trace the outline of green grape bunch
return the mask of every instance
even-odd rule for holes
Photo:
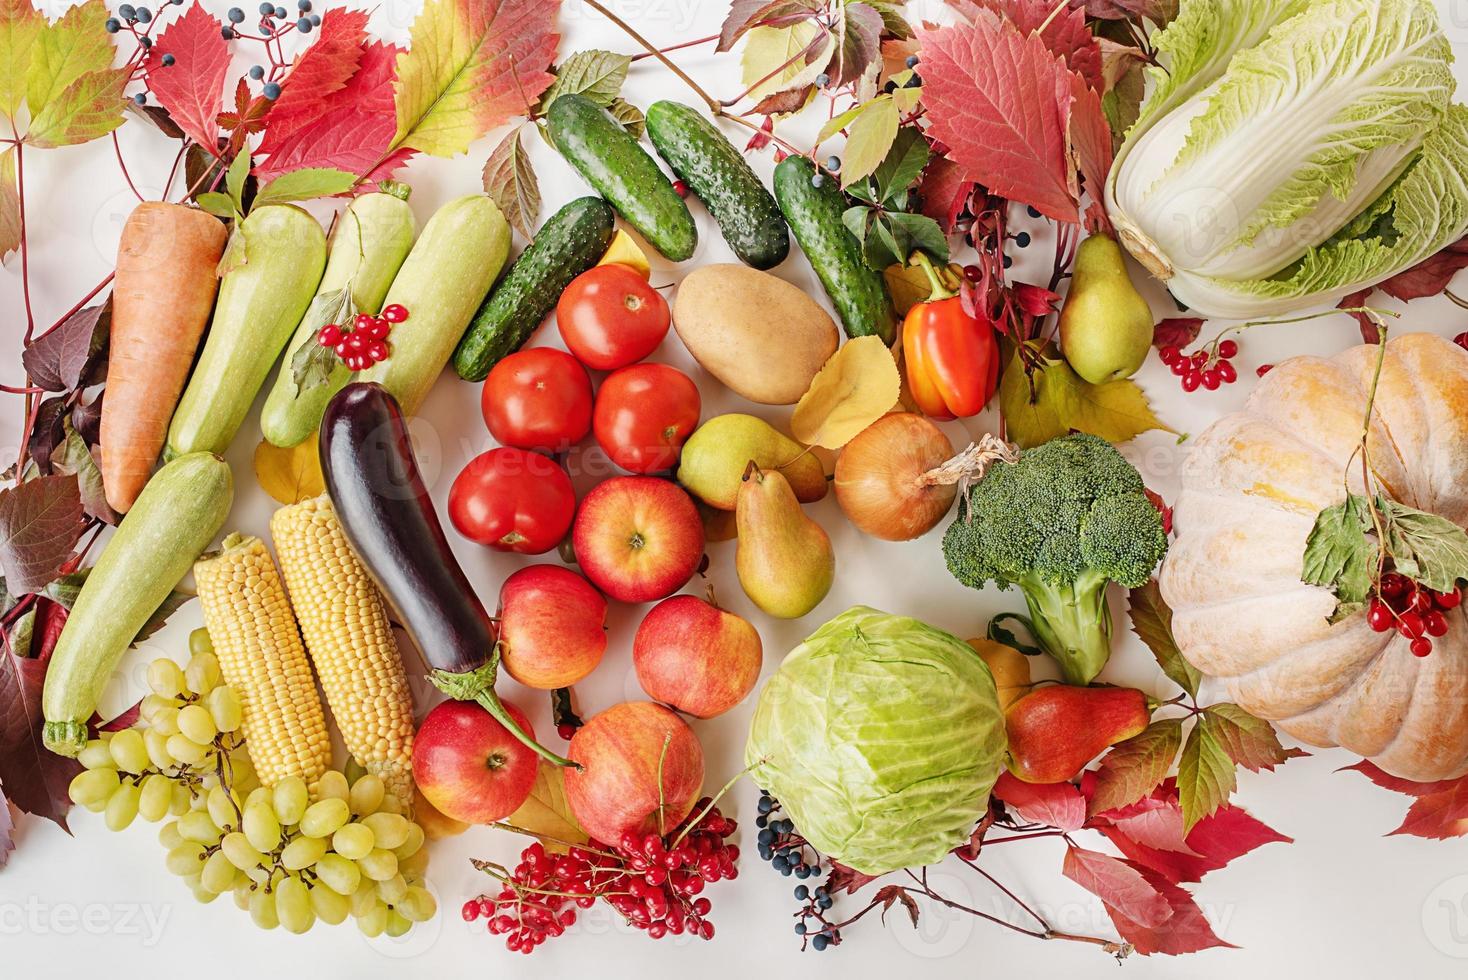
[[[152,823],[171,817],[158,832],[168,870],[183,879],[197,900],[207,903],[228,892],[258,927],[302,934],[319,921],[335,926],[352,917],[363,934],[399,936],[437,914],[436,900],[424,886],[428,857],[423,829],[403,813],[403,806],[376,774],[327,771],[312,793],[300,777],[288,777],[269,787],[260,785],[240,738],[241,708],[235,692],[222,682],[206,631],[199,630],[190,638],[192,657],[185,670],[166,657],[149,665],[149,694],[142,703],[139,726],[105,735],[89,743],[80,758],[86,768],[70,784],[73,801],[105,816],[108,828],[122,831],[139,815]]]

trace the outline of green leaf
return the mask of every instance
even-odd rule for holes
[[[280,175],[263,187],[257,195],[254,202],[255,206],[313,199],[346,193],[356,185],[359,177],[348,172],[332,168],[305,168]]]
[[[1182,654],[1171,631],[1172,611],[1161,595],[1158,583],[1155,579],[1129,592],[1129,611],[1132,629],[1150,650],[1164,673],[1192,697],[1196,698],[1201,681],[1201,674]]]
[[[1459,580],[1468,579],[1468,533],[1445,518],[1410,507],[1384,497],[1378,497],[1378,508],[1385,520],[1388,546],[1396,571],[1436,592],[1447,592],[1455,588]]]
[[[872,269],[882,269],[905,261],[905,257],[911,250],[911,241],[905,230],[891,220],[893,215],[881,212],[874,212],[872,219],[866,226],[866,234],[862,243],[863,261]]]
[[[861,103],[827,120],[818,133],[817,144],[821,143],[830,138],[838,132],[846,128],[866,108]]]
[[[243,215],[245,211],[243,197],[251,166],[250,154],[247,148],[242,148],[235,156],[231,162],[225,174],[225,184],[226,190],[232,202],[236,213]]]
[[[1301,579],[1304,583],[1331,589],[1338,599],[1338,605],[1331,618],[1332,623],[1339,620],[1343,610],[1354,611],[1369,598],[1377,567],[1378,547],[1366,536],[1370,522],[1368,501],[1363,497],[1351,494],[1344,502],[1320,511],[1307,538],[1303,557]]]
[[[607,109],[619,94],[632,61],[631,56],[605,50],[593,49],[571,54],[556,68],[555,79],[541,97],[540,103],[542,111],[548,108],[560,94],[579,94]]]
[[[1235,767],[1216,731],[1220,721],[1205,714],[1199,717],[1184,745],[1178,768],[1177,784],[1184,821],[1184,833],[1189,832],[1197,822],[1210,815],[1227,802],[1236,785]]]
[[[19,247],[21,226],[20,215],[20,202],[15,161],[17,150],[13,145],[0,152],[0,260]]]
[[[225,219],[232,219],[236,217],[237,213],[234,201],[230,196],[224,193],[215,191],[206,191],[196,195],[195,201],[201,208],[209,213]]]
[[[895,211],[887,213],[884,217],[905,234],[909,245],[907,258],[910,259],[913,249],[920,250],[936,263],[945,265],[949,259],[949,247],[947,238],[936,221],[928,216]],[[886,268],[885,264],[877,269]]]
[[[33,48],[27,74],[26,101],[33,119],[83,74],[111,70],[115,51],[104,24],[110,15],[103,0],[88,0],[67,10],[61,18],[41,31]]]
[[[291,376],[298,396],[311,389],[327,383],[341,363],[335,351],[313,340],[301,346],[291,358]],[[303,319],[310,324],[314,333],[329,323],[346,324],[357,312],[352,293],[353,284],[349,281],[343,288],[317,294]]]
[[[883,0],[864,0],[880,14],[883,24],[883,33],[899,40],[908,40],[915,36],[913,29],[903,15],[905,4]]]
[[[626,100],[619,97],[613,100],[607,110],[617,122],[635,139],[640,139],[645,131],[645,116],[641,109]]]
[[[880,97],[866,104],[850,125],[841,172],[841,180],[844,187],[875,172],[892,148],[898,132],[898,110],[890,97]]]
[[[45,148],[82,144],[105,135],[120,126],[125,119],[123,90],[130,77],[127,69],[109,69],[85,73],[75,79],[58,95],[33,116],[24,138],[25,143]]]
[[[1088,813],[1092,815],[1132,804],[1151,793],[1166,777],[1183,743],[1181,718],[1168,718],[1155,721],[1141,733],[1112,747],[1103,757],[1096,775],[1095,789],[1088,802]]]
[[[929,162],[931,151],[920,130],[910,125],[899,130],[887,155],[873,173],[877,183],[879,199],[886,205],[895,193],[904,191],[915,183]]]
[[[1282,746],[1273,727],[1268,721],[1255,717],[1236,704],[1224,702],[1212,705],[1204,709],[1203,716],[1207,718],[1214,736],[1234,763],[1252,772],[1269,771],[1288,760],[1309,754],[1301,750]]]
[[[843,224],[850,234],[859,241],[863,241],[866,237],[868,225],[868,217],[872,212],[872,208],[862,205],[856,205],[846,209],[841,216]]]
[[[1023,448],[1033,447],[1072,430],[1090,433],[1114,443],[1126,442],[1144,432],[1156,429],[1176,431],[1157,418],[1141,389],[1129,378],[1096,385],[1082,380],[1063,359],[1049,356],[1049,350],[1032,346],[1041,363],[1031,372],[1027,372],[1018,356],[1011,358],[1001,379],[1000,398],[1009,438]]]
[[[508,222],[528,240],[533,236],[541,205],[541,198],[537,178],[521,139],[521,130],[517,128],[509,133],[489,156],[482,172],[482,187],[499,207]]]
[[[26,94],[29,72],[35,56],[35,49],[42,33],[47,27],[45,19],[29,0],[0,0],[0,111],[13,120]]]

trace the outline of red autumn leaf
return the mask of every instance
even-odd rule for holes
[[[924,171],[919,188],[922,205],[921,212],[939,223],[945,233],[951,232],[964,204],[972,193],[975,183],[964,175],[962,168],[946,157],[935,155]]]
[[[1375,785],[1393,792],[1413,797],[1421,797],[1449,789],[1460,780],[1448,779],[1429,782],[1420,782],[1409,780],[1389,774],[1368,760],[1363,759],[1354,765],[1343,767],[1339,771],[1355,771],[1365,776]]]
[[[66,609],[41,597],[36,604],[36,616],[32,644],[35,655],[22,658],[10,651],[8,644],[0,649],[0,782],[11,802],[24,812],[50,819],[66,830],[66,814],[70,807],[68,788],[70,780],[82,769],[76,761],[50,752],[42,742],[41,692],[54,641],[65,621]]]
[[[318,119],[277,140],[270,126],[258,152],[267,158],[255,167],[257,175],[268,180],[288,171],[316,167],[335,168],[376,180],[385,179],[412,155],[412,150],[389,151],[396,128],[393,88],[397,47],[379,41],[367,44],[358,67],[346,86],[323,99],[324,109]]]
[[[759,26],[784,27],[815,17],[822,9],[822,4],[817,0],[733,0],[722,26],[716,52],[729,51],[747,31]]]
[[[1067,849],[1062,867],[1062,874],[1101,899],[1108,909],[1122,910],[1128,920],[1153,928],[1163,925],[1174,914],[1171,905],[1158,888],[1145,876],[1144,871],[1128,861],[1071,845]]]
[[[1153,342],[1156,347],[1175,347],[1182,349],[1194,342],[1199,335],[1204,319],[1199,317],[1175,317],[1163,319],[1155,325]]]
[[[229,47],[221,35],[222,23],[210,14],[195,0],[193,6],[164,30],[150,50],[146,63],[150,89],[160,105],[166,109],[175,123],[198,144],[216,154],[217,118],[223,107],[225,77],[231,58]],[[175,63],[166,67],[161,63],[164,55],[172,55]]]
[[[1106,213],[1103,198],[1103,187],[1112,163],[1112,134],[1102,109],[1100,95],[1080,76],[1072,73],[1069,80],[1069,100],[1065,101],[1064,89],[1060,97],[1065,108],[1066,137],[1074,159],[1074,167],[1082,174],[1090,201],[1086,214],[1088,231],[1111,234],[1111,225]]]
[[[1064,830],[1078,830],[1085,822],[1085,799],[1074,785],[1066,782],[1046,784],[1027,783],[1007,772],[1002,772],[991,793],[1024,821],[1042,824]]]
[[[253,96],[245,79],[241,77],[237,82],[235,94],[235,110],[220,113],[217,120],[220,127],[231,134],[237,142],[243,142],[243,137],[261,132],[265,127],[265,117],[269,109],[270,102],[262,96]]]
[[[82,530],[84,511],[78,479],[73,474],[38,477],[0,491],[0,569],[7,591],[17,596],[38,591],[59,574],[62,566],[70,556]]]
[[[141,700],[109,720],[104,720],[95,712],[89,722],[89,727],[98,732],[116,732],[135,726],[140,717]]]
[[[1011,293],[1022,312],[1031,317],[1043,317],[1055,311],[1060,301],[1060,296],[1051,290],[1025,282],[1016,282],[1011,287]]]
[[[282,139],[301,127],[322,118],[327,105],[327,97],[345,88],[359,67],[367,40],[367,12],[343,8],[328,10],[323,16],[316,41],[297,57],[291,69],[282,80],[280,95],[269,108],[267,124],[275,139]]]
[[[853,894],[866,885],[875,880],[879,876],[869,875],[855,870],[838,862],[831,861],[832,870],[826,882],[826,887],[829,892],[834,894],[838,893]]]
[[[1278,833],[1237,806],[1225,806],[1199,821],[1186,836],[1182,836],[1182,819],[1175,781],[1169,778],[1144,800],[1130,806],[1098,814],[1086,826],[1100,831],[1128,858],[1167,877],[1170,881],[1197,882],[1208,872],[1222,868],[1235,859],[1265,844],[1277,842],[1290,843],[1291,839]],[[1139,820],[1143,813],[1166,810],[1169,819]]]
[[[1441,294],[1446,289],[1458,271],[1468,266],[1468,236],[1453,243],[1411,267],[1378,284],[1376,288],[1396,299],[1404,301]]]
[[[1160,925],[1150,926],[1132,917],[1122,910],[1107,903],[1106,908],[1120,936],[1134,947],[1136,952],[1143,955],[1161,954],[1178,955],[1218,947],[1236,948],[1218,938],[1190,894],[1184,889],[1145,867],[1139,871],[1145,880],[1168,905],[1169,915]]]
[[[973,8],[986,8],[1010,20],[1024,36],[1037,31],[1047,47],[1085,80],[1087,84],[1098,91],[1103,90],[1101,50],[1095,36],[1086,25],[1084,10],[1072,7],[1057,12],[1055,0],[962,0],[954,6]]]
[[[744,152],[750,153],[762,150],[772,142],[771,136],[774,126],[774,116],[766,116],[759,128],[747,143]]]
[[[1079,218],[1074,191],[1074,170],[1066,145],[1066,107],[1058,93],[1068,92],[1072,74],[1038,37],[1021,35],[1014,25],[985,9],[978,9],[973,23],[919,29],[925,96],[931,135],[949,147],[949,156],[970,176],[998,195],[1030,205],[1054,219],[1073,222]]]
[[[1308,753],[1296,748],[1286,748],[1281,744],[1273,727],[1268,721],[1253,716],[1237,705],[1225,702],[1211,705],[1203,710],[1213,733],[1235,765],[1244,767],[1252,772],[1269,771],[1292,758],[1306,757]]]
[[[1165,501],[1163,497],[1149,488],[1144,487],[1143,492],[1147,499],[1158,511],[1162,518],[1164,534],[1171,535],[1173,528],[1173,510]]]
[[[1438,840],[1443,840],[1468,835],[1468,777],[1459,777],[1443,789],[1415,798],[1402,824],[1389,835],[1406,835]]]

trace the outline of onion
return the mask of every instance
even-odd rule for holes
[[[951,508],[957,492],[955,485],[924,480],[924,475],[954,455],[951,442],[933,422],[914,413],[895,413],[884,416],[852,439],[843,449],[835,465],[834,487],[837,501],[851,522],[864,532],[877,538],[896,541],[909,540],[930,531]]]

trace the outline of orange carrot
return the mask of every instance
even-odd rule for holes
[[[169,423],[188,376],[195,352],[210,316],[218,284],[216,269],[226,243],[226,227],[216,218],[200,210],[170,203],[146,202],[135,208],[124,226],[119,245],[114,285],[107,381],[101,416],[102,475],[107,503],[119,512],[127,512],[147,482],[165,441]]]

